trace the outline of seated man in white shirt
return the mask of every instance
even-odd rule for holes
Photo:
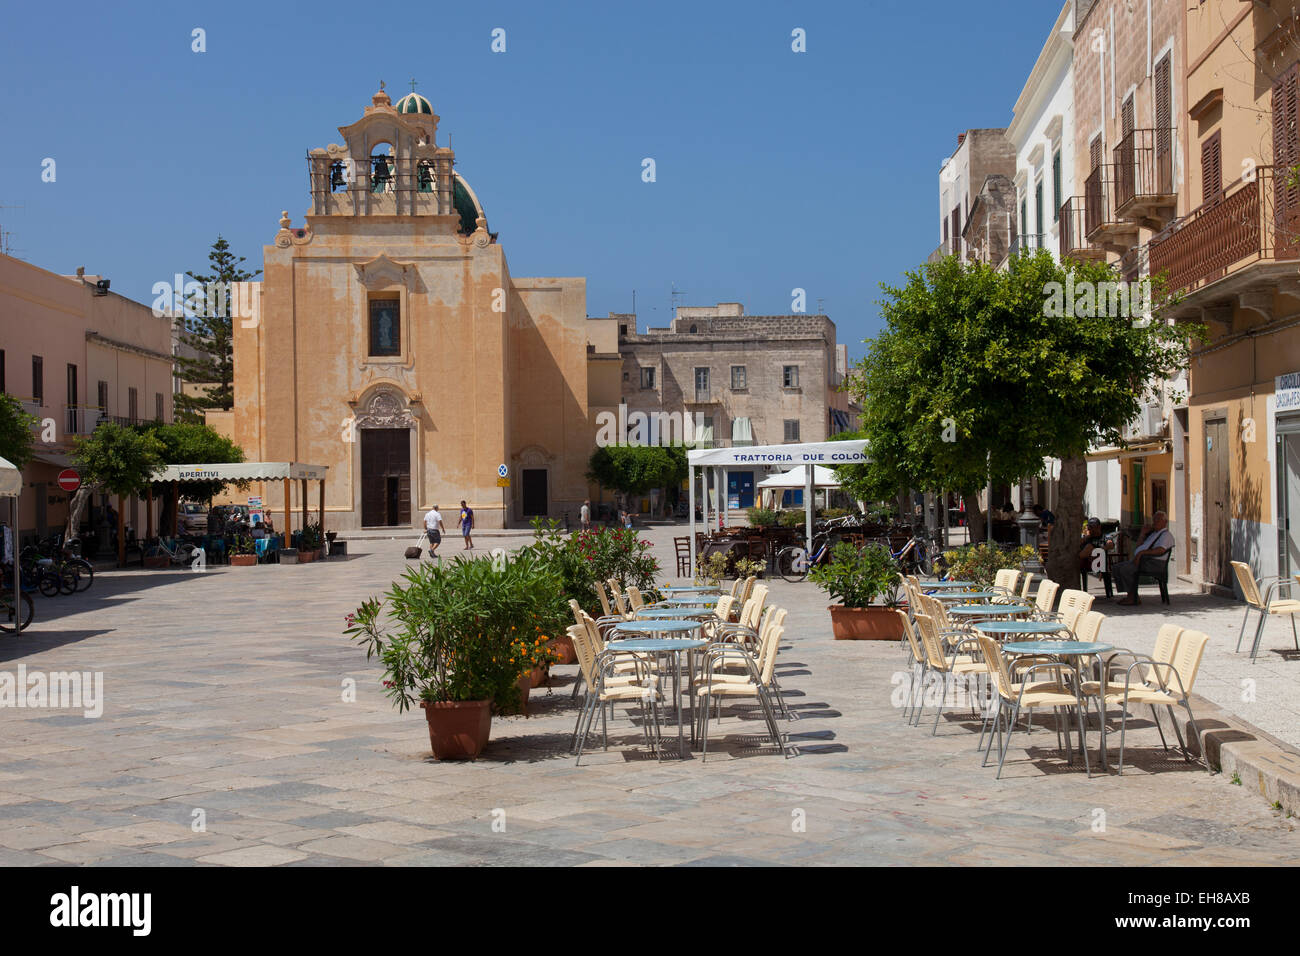
[[[1117,564],[1113,569],[1113,576],[1117,589],[1128,593],[1128,598],[1116,603],[1128,606],[1141,604],[1137,594],[1137,582],[1140,574],[1155,574],[1160,572],[1169,558],[1165,557],[1174,544],[1173,536],[1167,529],[1167,514],[1159,510],[1153,517],[1152,525],[1143,529],[1143,538],[1130,560]]]

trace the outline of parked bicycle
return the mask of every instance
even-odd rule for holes
[[[2,593],[0,593],[0,631],[8,633],[17,633],[29,626],[34,615],[34,604],[28,592],[35,587],[29,583],[30,579],[25,574],[20,595],[19,611],[21,618],[16,624],[13,585],[13,564],[4,564],[3,571]]]
[[[885,547],[904,574],[928,576],[933,573],[936,559],[940,553],[939,544],[926,530],[917,529],[898,551],[894,551],[888,539],[879,539],[878,543]]]
[[[35,547],[29,545],[21,550],[19,558],[24,578],[30,576],[43,596],[51,597],[61,594],[74,594],[78,587],[79,570],[51,557],[43,557]]]
[[[62,534],[54,534],[38,543],[37,549],[42,556],[54,560],[55,564],[74,568],[77,573],[77,591],[87,590],[93,582],[94,572],[93,565],[81,555],[81,541],[77,536],[64,541]]]
[[[812,547],[808,548],[802,540],[779,551],[775,558],[777,572],[787,581],[797,583],[805,579],[810,569],[829,561],[832,547],[837,542],[842,531],[855,520],[851,514],[827,521],[820,531],[814,530]]]

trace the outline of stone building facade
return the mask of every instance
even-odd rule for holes
[[[704,426],[702,434],[693,435],[697,442],[721,446],[821,441],[834,434],[857,427],[857,409],[839,388],[847,372],[847,347],[837,344],[835,323],[826,316],[803,314],[749,316],[739,302],[706,307],[679,307],[670,326],[636,333],[635,316],[621,316],[618,345],[622,358],[622,401],[629,417],[637,413],[679,413]],[[753,485],[766,474],[731,472],[733,499],[743,508],[753,503]],[[669,435],[646,436],[668,444]]]
[[[524,278],[513,276],[475,192],[453,167],[454,153],[437,141],[439,119],[428,100],[412,92],[394,104],[381,88],[358,120],[338,129],[344,141],[308,153],[309,213],[300,225],[284,214],[272,244],[266,247],[257,315],[234,322],[235,378],[234,437],[250,460],[304,462],[329,466],[325,497],[326,523],[331,530],[418,525],[424,511],[436,504],[444,510],[449,529],[461,498],[471,504],[481,527],[498,527],[533,516],[575,512],[588,491],[584,473],[594,439],[588,413],[588,333],[584,278]],[[280,483],[268,483],[259,490],[272,513],[284,507]],[[498,466],[507,465],[510,487],[498,487]],[[291,487],[290,513],[298,514],[300,488]]]

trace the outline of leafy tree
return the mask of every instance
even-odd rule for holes
[[[907,274],[906,285],[886,288],[882,311],[887,324],[849,384],[864,407],[863,432],[871,444],[864,489],[881,498],[901,486],[930,490],[949,489],[962,493],[974,519],[974,495],[989,482],[1007,483],[1041,472],[1043,459],[1054,456],[1062,461],[1057,521],[1049,540],[1048,574],[1062,584],[1077,578],[1076,545],[1082,522],[1088,446],[1120,442],[1125,425],[1139,413],[1145,389],[1187,362],[1189,339],[1201,332],[1195,325],[1173,325],[1156,317],[1148,322],[1094,308],[1052,309],[1052,289],[1118,281],[1115,271],[1103,263],[1057,263],[1043,250],[1035,255],[1013,257],[1004,273],[982,263],[961,264],[954,256]],[[983,522],[972,522],[972,536],[980,538]]]
[[[126,497],[142,492],[148,487],[151,477],[166,464],[164,457],[165,446],[161,440],[149,432],[106,422],[88,436],[75,440],[72,456],[84,484],[118,496],[118,565],[125,563],[124,501]]]
[[[6,393],[0,393],[0,456],[6,459],[21,470],[32,458],[33,435],[32,431],[39,421],[27,412],[17,399]]]
[[[590,458],[586,478],[617,493],[625,507],[627,497],[645,494],[654,487],[674,487],[685,478],[687,471],[685,451],[681,446],[618,446],[599,446]]]
[[[230,410],[233,406],[233,368],[232,283],[249,281],[260,275],[262,270],[250,272],[241,267],[246,257],[233,255],[223,237],[219,236],[208,255],[210,272],[206,275],[187,271],[187,276],[203,285],[204,293],[184,300],[182,314],[176,318],[180,343],[199,352],[197,357],[176,356],[177,373],[183,382],[206,385],[201,395],[176,394],[173,398],[178,419],[191,422],[201,421],[204,409]],[[225,291],[221,296],[214,293],[219,287]]]

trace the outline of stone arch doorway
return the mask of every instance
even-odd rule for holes
[[[411,526],[412,442],[416,421],[404,396],[392,389],[380,388],[361,403],[361,410],[355,418],[360,458],[361,523],[363,527]]]

